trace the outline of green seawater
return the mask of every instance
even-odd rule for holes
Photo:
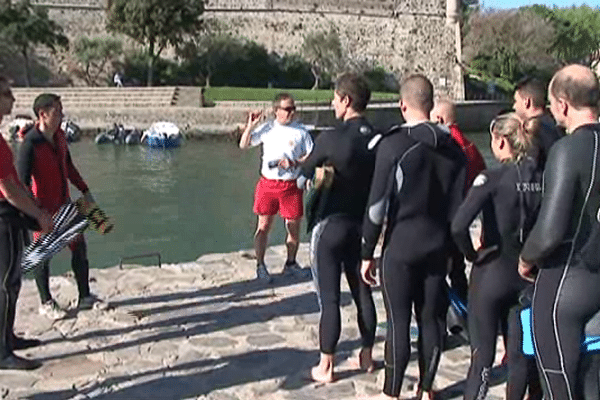
[[[252,212],[254,186],[259,177],[260,152],[258,148],[241,151],[234,142],[207,140],[188,140],[180,148],[163,150],[137,146],[96,145],[90,138],[70,145],[73,160],[90,187],[97,202],[114,221],[115,229],[104,236],[88,229],[86,233],[91,268],[103,268],[117,265],[120,258],[152,252],[160,252],[163,264],[194,260],[203,254],[228,252],[252,248],[256,218]],[[489,165],[495,165],[489,147],[489,134],[474,133],[467,136],[479,147]],[[60,274],[70,270],[70,253],[68,249],[55,256],[51,264],[52,274]],[[270,245],[283,244],[285,232],[282,220],[277,218],[270,237]],[[149,257],[125,262],[144,264],[156,264],[156,258]],[[78,198],[79,192],[71,186],[72,199]],[[302,226],[303,241],[309,240]]]

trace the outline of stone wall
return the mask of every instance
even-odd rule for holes
[[[343,46],[351,57],[370,60],[391,70],[401,79],[409,73],[420,72],[431,78],[438,93],[457,99],[464,99],[462,74],[455,60],[460,57],[460,38],[457,21],[448,17],[451,13],[446,6],[453,7],[453,0],[207,0],[205,18],[218,20],[230,33],[265,45],[269,50],[281,53],[299,52],[304,36],[313,31],[334,29],[338,32]],[[51,16],[63,26],[70,37],[74,38],[82,34],[97,35],[104,33],[106,0],[33,0],[39,4],[47,6]]]

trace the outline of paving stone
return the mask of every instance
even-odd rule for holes
[[[205,347],[213,347],[217,348],[226,347],[232,347],[236,346],[238,342],[234,340],[227,337],[218,336],[216,337],[192,337],[188,339],[189,343],[194,346]]]
[[[252,346],[261,347],[266,347],[274,345],[285,341],[285,338],[281,336],[273,334],[267,334],[263,335],[256,335],[247,337],[246,341]]]
[[[384,376],[383,368],[372,374],[355,372],[349,362],[359,345],[355,308],[343,282],[342,309],[342,329],[337,371],[340,380],[330,385],[314,384],[308,377],[309,370],[319,359],[318,325],[320,317],[312,283],[277,275],[285,259],[285,245],[267,251],[276,278],[271,286],[254,281],[254,261],[243,257],[241,252],[202,256],[199,261],[169,265],[164,268],[133,266],[122,271],[117,268],[92,271],[94,292],[117,306],[111,310],[74,313],[70,319],[54,322],[38,316],[39,295],[32,279],[24,280],[15,330],[26,337],[39,337],[45,342],[39,347],[19,354],[45,360],[43,368],[31,373],[0,373],[2,385],[9,393],[9,398],[42,398],[51,392],[58,395],[49,398],[147,399],[260,400],[352,400],[358,395],[380,393]],[[469,347],[463,345],[444,353],[436,382],[436,390],[452,386],[458,388],[450,395],[458,398],[469,364]],[[77,297],[76,288],[72,277],[53,277],[53,291],[65,305]],[[373,291],[380,322],[373,354],[377,361],[383,358],[385,327],[385,316],[381,293]],[[403,387],[405,392],[414,388],[418,374],[417,361],[409,362]],[[505,385],[501,383],[491,387],[488,398],[503,398]],[[308,265],[307,245],[303,244],[297,257],[301,265]],[[501,371],[494,371],[496,381],[503,378]],[[416,333],[415,321],[412,322],[413,337]]]

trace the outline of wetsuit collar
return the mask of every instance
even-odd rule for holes
[[[586,128],[596,129],[600,130],[600,122],[589,122],[591,123],[587,123],[580,125],[574,129],[570,132],[567,133],[571,134],[575,134],[578,130]]]
[[[424,123],[431,122],[427,120],[421,120],[408,123],[410,122],[405,122],[405,123],[400,126],[402,127],[413,127]]]

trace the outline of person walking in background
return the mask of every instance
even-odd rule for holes
[[[430,115],[431,120],[440,124],[448,128],[453,139],[461,147],[466,159],[466,174],[465,187],[464,191],[465,195],[471,186],[476,176],[483,171],[486,167],[483,157],[475,145],[466,138],[456,123],[456,116],[455,106],[452,101],[445,99],[438,99]],[[459,251],[453,241],[450,245],[449,275],[451,286],[456,292],[459,297],[466,303],[468,291],[468,283],[465,272],[466,266],[463,254]]]
[[[86,201],[93,202],[94,200],[87,185],[74,165],[69,151],[64,133],[60,127],[63,116],[60,96],[45,92],[36,97],[33,106],[37,121],[25,134],[18,155],[17,168],[21,181],[30,188],[35,198],[42,208],[53,214],[64,204],[70,200],[69,181],[83,194]],[[72,254],[71,263],[79,293],[77,305],[77,309],[89,309],[96,305],[101,308],[107,306],[89,291],[89,264],[85,239],[81,233],[69,245]],[[62,319],[66,314],[53,298],[50,292],[49,281],[50,267],[48,261],[36,270],[35,278],[41,300],[40,313],[52,319]],[[38,237],[40,232],[35,232],[33,237]]]
[[[373,372],[372,350],[375,338],[376,324],[376,311],[369,286],[360,279],[360,251],[361,225],[369,192],[375,159],[374,149],[369,146],[377,133],[363,115],[371,95],[367,82],[359,75],[347,73],[340,76],[335,83],[333,105],[336,119],[343,121],[333,131],[321,133],[316,140],[314,150],[302,165],[302,175],[299,181],[307,181],[313,177],[316,168],[324,166],[333,167],[334,173],[330,189],[320,205],[322,212],[317,216],[311,239],[312,272],[320,309],[319,335],[321,356],[319,364],[310,371],[314,381],[329,382],[334,381],[334,357],[341,330],[340,295],[340,280],[343,271],[346,276],[357,311],[357,319],[362,341],[357,364],[362,369]]]
[[[19,215],[19,211],[35,219],[42,232],[46,233],[52,230],[52,221],[50,215],[45,211],[37,206],[27,190],[19,180],[16,169],[13,164],[13,155],[2,135],[0,135],[0,279],[2,283],[0,287],[0,369],[30,370],[39,367],[40,363],[22,358],[14,354],[13,350],[18,350],[40,345],[39,340],[17,337],[14,333],[14,328],[17,300],[21,285],[20,258],[26,226],[24,218]],[[11,113],[14,98],[8,80],[0,75],[0,120]]]
[[[258,125],[265,115],[260,111],[249,112],[247,123],[241,136],[239,145],[241,149],[262,145],[262,156],[261,177],[256,186],[253,210],[258,217],[257,228],[254,239],[254,245],[257,261],[257,278],[271,283],[271,278],[264,260],[269,235],[275,215],[279,213],[284,220],[287,233],[286,243],[287,251],[287,259],[284,265],[284,273],[304,274],[296,259],[300,237],[300,227],[303,210],[302,190],[297,187],[296,181],[300,172],[300,163],[309,155],[313,148],[312,138],[304,126],[294,120],[296,108],[294,100],[289,93],[278,93],[273,102],[274,119]]]
[[[468,301],[468,327],[471,350],[471,360],[464,396],[465,400],[485,399],[489,384],[490,371],[495,357],[498,326],[505,328],[512,308],[518,305],[519,295],[527,287],[527,281],[520,278],[517,270],[519,253],[526,238],[534,223],[538,213],[542,195],[542,169],[531,152],[539,124],[537,119],[524,120],[514,112],[497,116],[490,126],[491,147],[493,155],[503,165],[498,168],[487,170],[478,175],[466,198],[455,214],[452,224],[452,233],[461,252],[472,264]],[[507,400],[521,400],[525,393],[527,378],[534,384],[530,391],[530,399],[540,395],[539,382],[534,378],[537,374],[535,367],[528,369],[528,361],[520,350],[521,339],[518,334],[509,336],[504,332],[507,342],[509,376],[507,388]],[[482,212],[482,235],[485,240],[475,249],[471,241],[470,224]],[[513,312],[507,331],[514,332],[513,326],[516,322],[517,314]]]
[[[412,310],[414,305],[419,334],[417,344],[420,376],[417,388],[417,399],[426,394],[429,399],[434,398],[433,384],[442,352],[445,329],[445,317],[448,303],[445,285],[451,219],[463,198],[465,179],[465,162],[463,153],[447,132],[429,121],[433,103],[433,85],[424,75],[411,75],[402,83],[400,91],[400,108],[406,123],[395,128],[384,137],[378,146],[375,168],[362,230],[362,278],[367,284],[376,285],[373,254],[386,216],[387,220],[380,272],[380,278],[387,316],[387,332],[385,348],[385,378],[382,394],[371,399],[397,399],[400,394],[405,371],[411,355],[410,328]]]
[[[546,86],[539,79],[528,77],[518,82],[513,96],[514,100],[513,108],[518,115],[523,119],[527,119],[536,118],[540,120],[540,127],[536,136],[536,149],[538,153],[538,158],[543,167],[549,154],[550,149],[554,143],[564,136],[564,132],[557,126],[553,118],[546,110]]]
[[[532,280],[537,269],[535,288],[532,302],[534,343],[536,358],[541,375],[545,399],[583,399],[582,386],[578,378],[584,328],[589,319],[600,310],[600,209],[600,126],[598,122],[600,95],[600,87],[598,79],[592,70],[581,65],[569,65],[559,70],[553,77],[549,86],[550,110],[558,125],[565,127],[568,135],[554,143],[548,155],[544,171],[543,196],[539,216],[520,254],[519,271],[522,277]]]

